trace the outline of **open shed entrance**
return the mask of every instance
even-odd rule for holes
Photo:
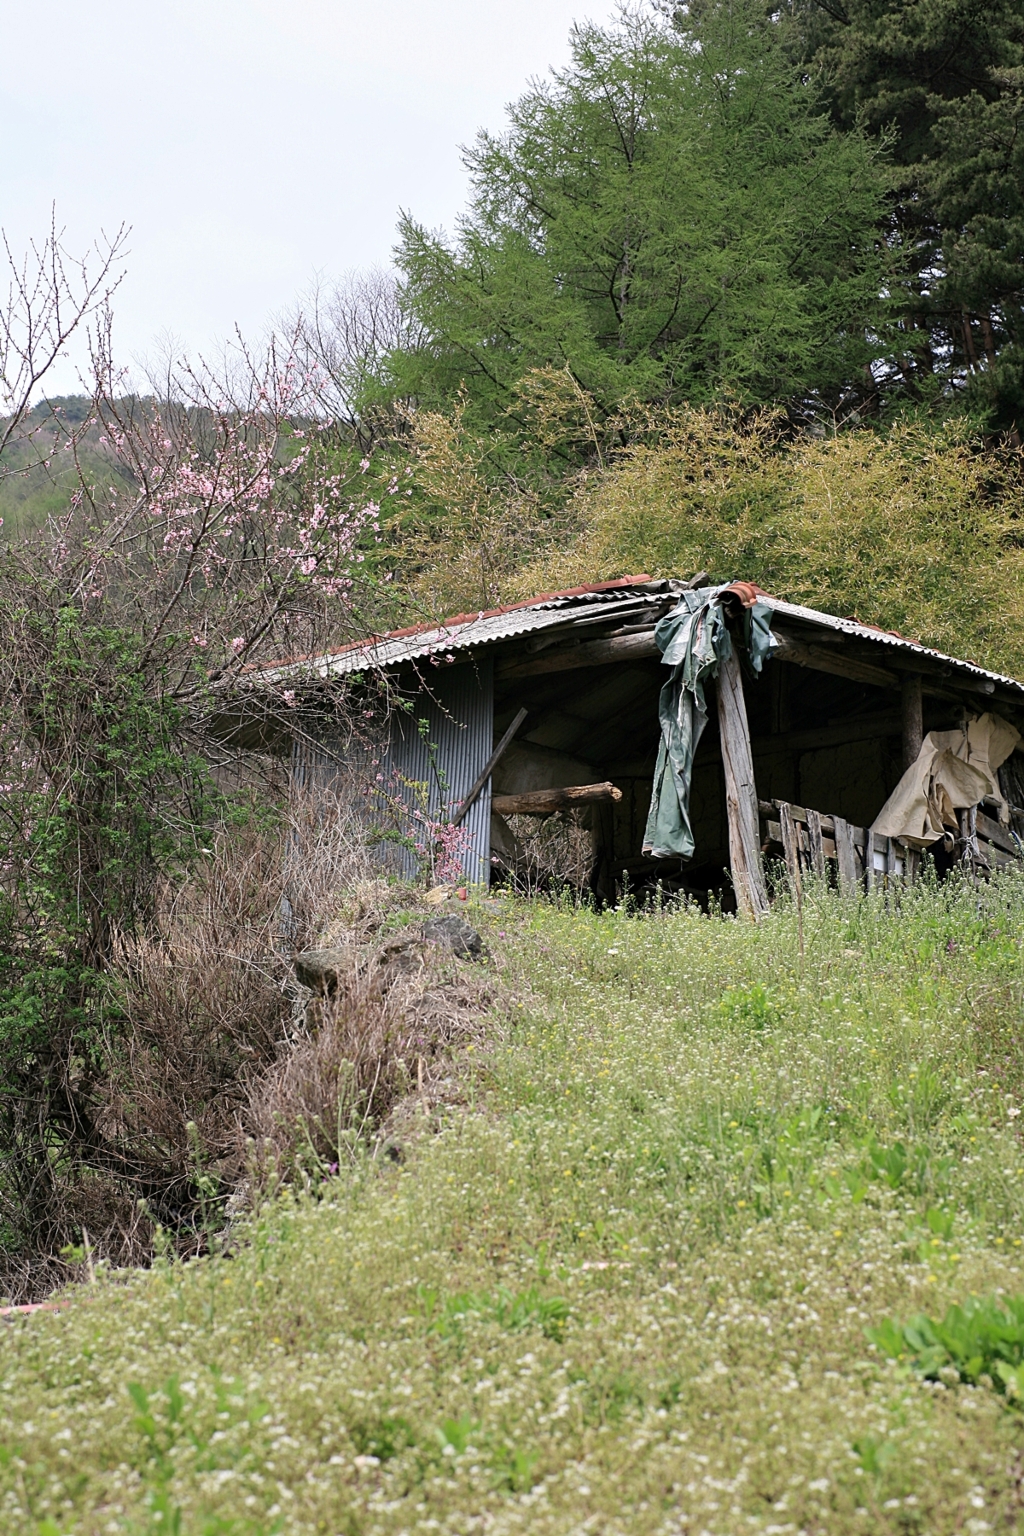
[[[695,582],[631,580],[547,597],[511,610],[461,617],[434,631],[387,637],[316,662],[320,680],[373,665],[407,707],[394,711],[371,766],[379,783],[405,784],[407,809],[417,796],[429,819],[461,818],[466,832],[459,871],[468,882],[516,880],[523,872],[522,816],[543,827],[569,823],[577,832],[569,867],[548,869],[549,878],[586,886],[601,901],[660,888],[758,910],[763,855],[784,857],[794,878],[810,868],[848,888],[917,872],[920,847],[870,830],[932,732],[962,733],[976,717],[998,718],[1015,739],[1024,719],[1024,685],[878,630],[771,598],[749,583],[695,590]],[[688,805],[694,845],[691,857],[655,857],[644,841],[663,730],[658,704],[668,675],[656,627],[698,601],[726,611],[734,650],[706,678],[707,721],[688,774]],[[987,795],[963,810],[931,849],[940,870],[965,857],[987,869],[1019,855],[1024,822],[1024,758],[1008,757]],[[758,677],[745,662],[741,613],[755,604],[769,615],[772,647]],[[336,772],[338,744],[320,762],[308,743],[296,751],[301,774]],[[386,856],[411,874],[415,855],[392,842]]]

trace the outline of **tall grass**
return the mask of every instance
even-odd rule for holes
[[[230,1256],[158,1264],[151,1273],[100,1272],[64,1312],[17,1321],[0,1341],[0,1526],[12,1532],[387,1533],[425,1530],[564,1533],[955,1532],[1017,1528],[1021,1519],[1021,1418],[986,1382],[931,1381],[875,1347],[866,1330],[970,1298],[1024,1293],[1024,1061],[1020,1025],[1024,980],[1024,881],[1011,872],[982,889],[955,883],[848,903],[821,889],[805,896],[803,946],[794,913],[782,903],[757,927],[684,910],[635,914],[535,901],[477,908],[507,1005],[462,1051],[463,1102],[435,1131],[411,1118],[390,1162],[353,1149],[336,1175],[326,1166],[255,1213]]]

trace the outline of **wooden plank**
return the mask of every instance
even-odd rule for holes
[[[845,819],[835,816],[833,820],[838,872],[839,891],[844,895],[855,895],[860,887],[852,828]]]
[[[616,802],[622,800],[622,791],[610,782],[604,782],[588,785],[551,788],[514,794],[496,795],[492,797],[492,810],[497,814],[505,816],[516,814],[549,814],[559,810],[596,802]]]
[[[555,650],[527,660],[499,663],[496,669],[496,679],[501,681],[616,662],[660,657],[661,653],[651,632],[588,642],[560,650]]]
[[[740,913],[756,919],[767,913],[769,906],[759,846],[758,802],[754,778],[749,729],[739,661],[734,648],[728,659],[719,663],[717,692],[719,729],[725,783],[731,870]]]
[[[453,825],[458,826],[462,821],[486,785],[494,769],[513,739],[520,727],[527,717],[528,712],[525,708],[521,708],[490,756],[459,808],[453,820]]]
[[[783,801],[779,807],[781,837],[787,869],[795,896],[799,899],[802,894],[801,860],[800,847],[796,822],[793,815],[793,808]]]
[[[807,822],[811,865],[816,875],[823,880],[826,876],[826,870],[822,834],[822,818],[817,811],[809,808],[807,812]]]
[[[866,829],[852,824],[847,824],[855,847],[862,854],[865,846]],[[835,834],[835,827],[843,819],[821,813],[820,817],[823,834]],[[765,817],[771,816],[781,809],[782,802],[778,800],[759,801],[759,809]],[[795,804],[789,803],[790,813],[796,823],[807,823],[808,810]]]
[[[902,676],[902,739],[903,771],[909,769],[917,760],[923,741],[923,700],[921,675],[910,673]]]
[[[1019,856],[1019,849],[1009,829],[979,809],[976,813],[976,826],[978,834],[983,836],[997,847],[1014,856]]]
[[[571,619],[526,641],[525,650],[532,655],[540,652],[575,635],[583,629],[618,623],[636,617],[642,618],[653,612],[649,602],[615,609],[613,613],[604,612],[581,619]],[[658,614],[654,622],[641,626],[647,630],[653,630]],[[638,633],[640,625],[631,632]],[[621,632],[616,629],[613,634]]]
[[[781,827],[779,821],[767,820],[767,841],[778,845],[782,845],[782,838]],[[823,834],[822,841],[822,849],[826,859],[835,859],[837,855],[836,842]]]

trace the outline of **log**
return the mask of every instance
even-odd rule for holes
[[[773,654],[776,658],[793,664],[839,676],[849,680],[886,688],[899,689],[900,678],[891,671],[844,654],[838,648],[834,651],[823,645],[810,644],[774,627],[772,632],[778,642]]]
[[[491,808],[497,814],[505,816],[516,814],[549,814],[556,811],[596,802],[613,802],[622,800],[622,791],[609,782],[595,784],[538,790],[517,794],[497,795],[492,797]]]
[[[756,920],[769,911],[769,905],[759,845],[758,801],[754,778],[750,736],[739,660],[734,648],[728,658],[719,664],[717,689],[719,730],[725,782],[731,872],[740,913]]]
[[[923,743],[923,710],[922,677],[915,673],[904,673],[902,679],[902,736],[903,770],[909,769],[916,761]]]
[[[524,661],[511,661],[496,667],[496,680],[501,681],[616,662],[660,657],[661,653],[651,631],[589,642],[543,654]]]

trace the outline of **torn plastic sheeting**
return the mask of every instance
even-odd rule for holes
[[[758,601],[759,589],[749,582],[682,592],[679,603],[657,625],[653,634],[664,664],[674,668],[659,697],[661,736],[643,848],[644,853],[657,858],[692,857],[695,844],[688,810],[694,756],[708,718],[704,689],[706,679],[716,675],[720,663],[733,653],[723,600],[733,599],[741,606],[746,655],[752,673],[758,674],[774,643],[770,630],[771,608]]]

